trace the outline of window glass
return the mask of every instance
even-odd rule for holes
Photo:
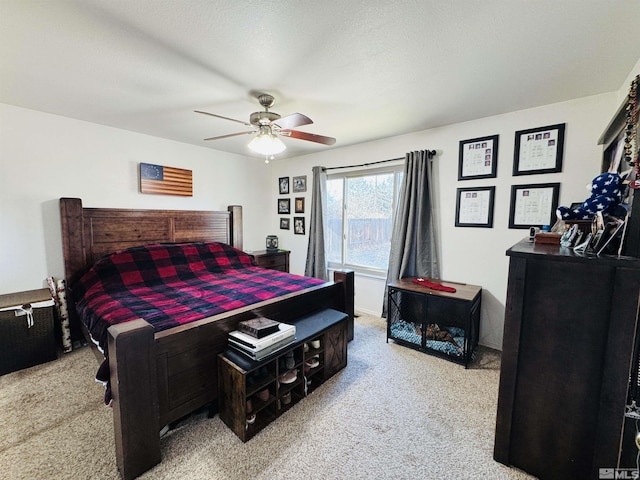
[[[325,235],[325,245],[330,266],[336,268],[346,267],[365,273],[384,275],[388,267],[393,218],[399,187],[402,176],[402,165],[382,170],[355,172],[328,176],[327,184],[327,231]]]
[[[325,233],[325,246],[327,262],[342,264],[342,245],[343,201],[343,178],[335,178],[327,180],[327,209],[326,222],[327,230]]]

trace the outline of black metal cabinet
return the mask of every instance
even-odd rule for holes
[[[455,292],[438,291],[414,283],[413,278],[406,278],[388,283],[387,341],[391,339],[399,344],[441,357],[467,366],[478,343],[481,299],[482,288],[478,286],[437,280],[431,280],[435,283],[454,288]]]

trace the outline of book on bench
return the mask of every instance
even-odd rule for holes
[[[294,325],[279,323],[277,331],[261,338],[256,338],[244,332],[237,330],[229,333],[229,339],[241,344],[250,349],[256,351],[265,348],[286,338],[290,337],[295,338],[296,329]]]
[[[262,338],[278,331],[280,322],[263,317],[258,317],[253,319],[242,321],[238,323],[238,330],[256,338]]]
[[[229,346],[233,348],[234,350],[243,354],[256,361],[259,361],[278,351],[287,347],[295,341],[295,333],[294,335],[286,337],[266,347],[257,350],[249,348],[247,346],[235,341],[233,337],[229,337]]]

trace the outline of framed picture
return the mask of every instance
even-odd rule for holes
[[[563,149],[565,128],[565,123],[554,125],[519,131],[515,131],[515,140],[513,174],[514,176],[546,173],[562,172]]]
[[[280,229],[290,230],[290,219],[288,218],[280,218]]]
[[[278,199],[278,214],[287,214],[291,213],[290,210],[290,199]]]
[[[294,193],[301,192],[306,192],[307,188],[307,184],[306,183],[307,177],[305,176],[295,176],[297,177],[293,177],[293,191]]]
[[[305,205],[305,198],[303,197],[296,197],[295,200],[295,213],[304,213]]]
[[[458,180],[463,180],[485,178],[495,178],[497,175],[497,167],[498,135],[491,136],[459,141],[459,155]]]
[[[493,211],[495,192],[495,186],[488,187],[462,188],[457,188],[456,203],[456,214],[455,227],[480,227],[493,228]]]
[[[614,255],[618,252],[620,245],[622,233],[623,232],[626,219],[624,220],[616,218],[611,216],[612,217],[608,217],[601,229],[597,231],[593,241],[593,250],[597,255],[606,254]]]
[[[289,177],[280,177],[279,180],[279,194],[289,194]]]
[[[537,227],[541,228],[545,225],[555,225],[560,183],[547,183],[545,184],[513,185],[511,192],[510,210],[509,219],[509,228],[523,229],[527,229],[531,227]]]
[[[305,218],[303,217],[293,217],[293,224],[294,234],[300,234],[304,235],[305,233]]]

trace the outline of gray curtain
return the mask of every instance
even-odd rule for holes
[[[313,174],[312,185],[312,196],[309,227],[309,239],[305,270],[305,276],[315,277],[324,280],[328,280],[328,272],[325,252],[324,233],[324,217],[323,212],[326,211],[326,172],[324,167],[317,166],[312,169]]]
[[[431,163],[429,151],[424,150],[406,153],[404,175],[393,225],[387,282],[410,276],[439,278],[435,232],[432,210],[432,184]],[[386,318],[388,305],[387,290],[385,285],[382,316]]]

